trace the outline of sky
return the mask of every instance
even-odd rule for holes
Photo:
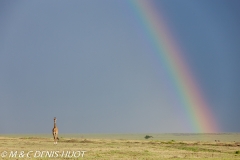
[[[0,134],[35,133],[50,133],[53,126],[53,118],[57,116],[57,125],[60,133],[190,133],[195,131],[184,108],[180,108],[176,97],[172,97],[175,89],[167,88],[172,85],[165,74],[166,70],[161,67],[161,62],[154,50],[134,4],[126,0],[105,0],[97,1],[91,0],[69,1],[55,0],[49,1],[45,0],[39,1],[13,1],[1,0],[0,5]],[[167,26],[177,44],[181,48],[183,56],[195,79],[210,110],[219,127],[219,132],[240,132],[240,97],[240,44],[240,2],[236,0],[198,0],[194,1],[188,0],[160,0],[152,1],[157,11],[165,20]]]

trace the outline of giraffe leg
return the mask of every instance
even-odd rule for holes
[[[54,133],[54,144],[56,144],[56,133]]]

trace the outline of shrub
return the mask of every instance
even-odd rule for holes
[[[144,137],[145,139],[154,138],[152,136],[147,135]]]

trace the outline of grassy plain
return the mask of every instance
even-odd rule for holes
[[[127,160],[137,159],[141,160],[162,159],[195,159],[202,160],[209,159],[214,160],[225,159],[227,160],[240,159],[240,134],[234,133],[224,133],[222,134],[147,134],[154,137],[149,139],[144,139],[145,134],[67,134],[59,135],[60,140],[57,145],[53,145],[53,139],[50,134],[48,135],[0,135],[0,159],[7,160],[15,160],[36,159],[40,160],[61,159],[98,159],[103,160],[107,159],[116,160],[122,159]]]

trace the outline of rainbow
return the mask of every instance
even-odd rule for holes
[[[146,0],[132,0],[131,4],[139,17],[149,37],[149,39],[157,51],[158,55],[165,66],[167,68],[175,87],[175,89],[180,99],[183,104],[185,112],[187,112],[187,115],[195,132],[208,133],[218,132],[218,128],[213,115],[208,104],[204,99],[202,95],[196,80],[194,78],[193,73],[192,75],[189,67],[188,67],[180,50],[169,31],[164,20],[161,16],[160,12],[155,9],[152,1]]]

